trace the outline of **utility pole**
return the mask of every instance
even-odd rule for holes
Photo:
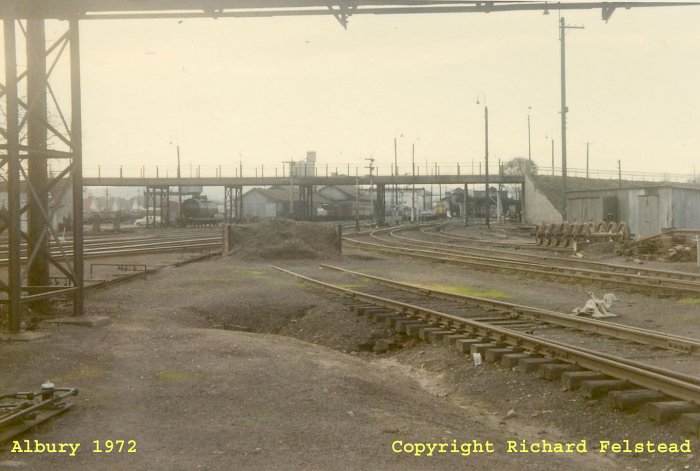
[[[290,194],[289,198],[290,206],[290,218],[292,218],[294,214],[293,188],[293,171],[295,160],[291,160],[289,161],[283,161],[283,165],[285,163],[289,164],[289,171],[290,183],[289,190]],[[242,172],[242,167],[241,170]]]
[[[415,197],[415,142],[412,145],[412,172],[413,176],[412,183],[412,201],[411,218],[411,222],[415,222],[417,218],[416,212]]]
[[[589,176],[589,149],[590,143],[588,142],[586,142],[586,177],[588,180]]]
[[[369,196],[370,194],[370,230],[372,227],[372,223],[374,219],[375,214],[375,210],[373,202],[373,180],[374,160],[376,160],[372,157],[364,159],[370,162],[366,168],[370,169],[369,170],[370,182]]]
[[[531,150],[531,126],[530,113],[531,107],[528,107],[528,158],[531,162],[532,159]]]
[[[485,128],[485,175],[486,197],[487,206],[486,211],[486,216],[485,221],[486,227],[490,229],[490,202],[489,179],[489,163],[488,159],[489,155],[488,150],[488,108],[485,104],[484,108]]]
[[[488,107],[486,103],[486,95],[481,93],[477,93],[476,105],[480,105],[479,95],[482,94],[484,99],[484,110],[485,132],[485,156],[484,160],[485,168],[485,180],[486,208],[485,223],[488,229],[490,226],[490,203],[489,180],[489,174],[488,159],[489,155],[488,146]]]
[[[355,222],[356,230],[358,233],[360,229],[359,222],[359,178],[360,177],[356,176],[356,192],[355,213]]]
[[[177,167],[178,189],[178,220],[181,220],[182,216],[181,210],[182,202],[182,188],[180,184],[181,170],[180,153],[179,144],[176,148],[177,152]]]
[[[621,190],[622,186],[621,167],[621,161],[622,160],[618,159],[618,177],[619,187]]]
[[[554,176],[555,174],[555,169],[554,171],[555,163],[555,155],[554,138],[552,138],[551,141],[551,162],[552,160],[551,167],[551,175]]]
[[[566,199],[567,183],[567,151],[566,128],[566,116],[568,109],[566,102],[566,76],[565,35],[566,29],[585,29],[581,26],[567,26],[563,17],[560,20],[561,65],[561,128],[562,162],[562,216],[564,221],[567,221],[567,203]]]
[[[394,174],[395,178],[398,177],[397,152],[397,140],[395,136],[394,141]],[[395,208],[398,208],[398,186],[395,182],[394,189],[394,204]]]
[[[466,182],[464,185],[464,225],[467,226],[468,224],[467,206],[468,200],[468,185]]]

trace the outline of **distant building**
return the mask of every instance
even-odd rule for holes
[[[312,177],[316,176],[316,151],[308,151],[306,156],[306,160],[302,161],[296,161],[291,164],[291,175],[294,177]]]
[[[295,186],[292,195],[294,210],[294,215],[290,210],[290,191],[289,187],[283,186],[277,186],[264,189],[262,188],[254,188],[243,194],[243,218],[262,218],[293,217],[302,213],[300,199],[299,188]],[[315,215],[318,208],[330,201],[316,192],[314,192],[313,199],[313,210]]]

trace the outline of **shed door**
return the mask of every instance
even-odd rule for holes
[[[659,218],[659,195],[639,195],[639,237],[644,237],[660,233]]]

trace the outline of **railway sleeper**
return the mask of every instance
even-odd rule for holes
[[[485,342],[483,337],[474,337],[473,338],[459,339],[455,341],[455,346],[459,352],[463,353],[471,353],[471,344],[477,344]]]
[[[364,314],[365,317],[370,320],[381,319],[387,315],[395,314],[395,311],[380,307],[373,307],[369,308],[358,308],[358,314]]]
[[[645,417],[656,422],[663,423],[679,417],[685,413],[696,413],[700,412],[700,406],[694,403],[686,401],[677,401],[648,402],[643,405],[640,410],[641,414]]]
[[[461,333],[457,333],[450,335],[446,335],[443,339],[443,343],[447,346],[456,346],[456,343],[458,340],[471,338],[471,336],[467,334]]]
[[[394,330],[398,333],[407,333],[405,328],[409,325],[421,325],[425,324],[424,321],[418,319],[407,317],[397,320],[394,325]]]
[[[559,361],[546,357],[529,356],[531,357],[522,358],[518,359],[516,366],[518,370],[524,373],[536,372],[542,364],[555,364]]]
[[[647,389],[630,389],[624,390],[611,391],[608,395],[608,402],[614,409],[626,411],[636,410],[648,402],[657,402],[670,399],[668,396],[660,392]]]
[[[361,310],[364,315],[366,319],[378,322],[382,322],[387,317],[392,316],[396,316],[397,314],[395,311],[384,308],[366,308]]]
[[[561,373],[561,381],[562,387],[566,390],[573,391],[578,390],[583,381],[595,380],[610,379],[608,376],[602,373],[588,370],[584,370],[580,371],[569,371]]]
[[[470,345],[470,354],[474,355],[478,353],[479,355],[484,356],[486,351],[490,349],[501,348],[505,347],[506,344],[502,343],[490,342],[485,342],[483,343],[475,343]]]
[[[406,327],[405,332],[407,335],[414,336],[419,336],[419,333],[422,328],[430,327],[430,323],[424,322],[420,324],[407,324]]]
[[[420,328],[418,332],[418,336],[421,340],[428,341],[429,339],[429,334],[432,332],[442,332],[445,330],[441,327],[433,324],[433,325],[428,326]]]
[[[580,386],[580,390],[585,397],[593,399],[596,399],[601,397],[612,391],[627,390],[635,388],[636,386],[628,381],[616,379],[604,379],[602,380],[587,380],[582,382]]]
[[[533,357],[532,355],[524,353],[519,353],[515,353],[505,354],[501,356],[501,365],[506,368],[511,369],[515,367],[520,359]]]
[[[697,435],[700,435],[700,413],[686,413],[681,415],[680,420],[681,429],[683,432],[690,433]]]
[[[565,363],[545,363],[540,365],[537,371],[538,377],[551,381],[556,380],[561,380],[561,377],[564,372],[583,371],[579,366]]]
[[[379,320],[384,323],[384,325],[390,328],[394,328],[394,327],[398,321],[403,319],[406,317],[400,314],[393,313],[386,316],[381,316],[383,317]]]
[[[484,360],[490,363],[499,362],[504,354],[519,353],[518,349],[511,347],[505,347],[501,348],[492,348],[484,350]]]
[[[431,343],[441,343],[446,336],[453,335],[457,332],[454,330],[446,330],[442,330],[434,331],[429,332],[427,340]]]
[[[409,316],[387,308],[369,304],[347,303],[348,307],[358,315],[365,315],[368,319],[383,323],[399,332],[418,337],[425,341],[453,345],[462,353],[481,354],[487,362],[496,362],[500,360],[502,366],[526,373],[535,371],[539,377],[548,380],[560,379],[564,390],[580,390],[586,397],[596,399],[608,394],[608,403],[615,409],[628,411],[638,409],[644,417],[660,423],[680,418],[682,431],[700,435],[700,406],[692,402],[673,400],[659,392],[640,388],[629,381],[611,378],[603,373],[582,369],[577,366],[533,353],[523,353],[522,349],[489,339],[453,329],[428,320]],[[503,322],[504,318],[495,319]]]

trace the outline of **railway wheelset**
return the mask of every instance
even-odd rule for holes
[[[588,223],[570,223],[540,224],[535,227],[535,233],[537,244],[541,246],[570,247],[575,242],[598,241],[626,241],[630,240],[630,235],[629,226],[624,222],[619,223],[602,221],[597,223],[592,222]]]

